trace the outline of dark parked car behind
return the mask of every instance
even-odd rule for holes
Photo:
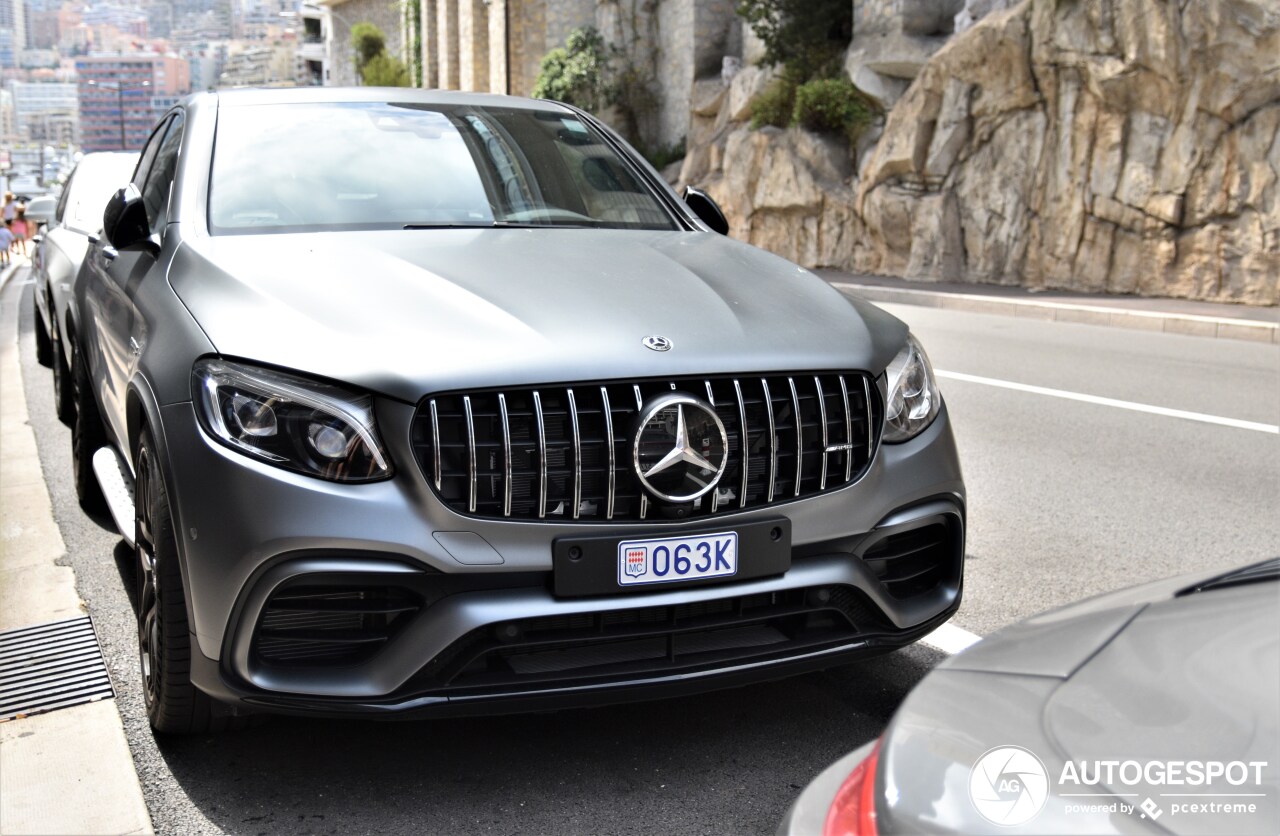
[[[589,115],[557,103],[485,95],[359,88],[197,94],[168,113],[154,131],[131,182],[107,207],[105,233],[76,281],[77,476],[85,502],[97,502],[89,457],[121,532],[137,546],[141,664],[151,722],[165,732],[225,726],[229,714],[265,710],[365,716],[489,712],[653,697],[780,677],[890,651],[932,631],[960,605],[966,497],[947,414],[925,355],[904,324],[867,303],[847,298],[799,266],[710,231],[724,219],[705,195],[681,201],[637,154]]]
[[[38,241],[32,255],[32,272],[35,282],[34,298],[37,357],[40,363],[53,368],[57,415],[64,421],[71,422],[74,416],[70,372],[76,340],[64,336],[73,325],[70,312],[71,286],[83,262],[90,240],[101,232],[105,207],[122,180],[127,180],[137,163],[138,154],[129,152],[104,152],[86,155],[74,169],[55,204],[52,221]]]

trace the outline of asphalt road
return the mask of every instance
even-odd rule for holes
[[[222,736],[156,740],[147,727],[137,675],[131,561],[107,520],[90,520],[78,509],[70,479],[70,432],[53,416],[50,374],[33,361],[29,288],[22,299],[21,350],[27,398],[53,504],[79,588],[97,624],[153,822],[159,833],[770,833],[800,788],[833,759],[877,735],[909,689],[943,656],[921,645],[859,666],[688,699],[518,717],[378,724],[275,718],[262,727]],[[971,501],[965,603],[955,623],[981,635],[1045,607],[1177,572],[1240,563],[1276,554],[1280,540],[1278,436],[944,378],[943,387],[961,449]],[[885,306],[913,325],[938,369],[1271,424],[1280,416],[1280,351],[1277,347],[917,308]]]

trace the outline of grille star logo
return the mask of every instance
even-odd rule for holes
[[[634,468],[641,483],[650,494],[663,501],[681,503],[691,501],[714,489],[728,464],[727,437],[723,424],[712,408],[690,395],[672,392],[651,401],[642,412],[633,446]]]
[[[656,475],[681,462],[686,462],[706,471],[714,471],[719,469],[699,453],[692,449],[686,424],[684,410],[685,404],[679,402],[676,406],[677,424],[675,432],[675,446],[657,463],[646,470],[643,474],[646,478]]]

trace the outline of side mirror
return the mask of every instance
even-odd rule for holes
[[[695,214],[701,220],[712,230],[723,235],[729,235],[729,225],[722,211],[718,205],[711,197],[701,190],[691,187],[686,187],[683,196],[684,201]]]
[[[150,239],[150,228],[141,194],[135,185],[131,184],[115,192],[106,206],[103,219],[103,235],[110,244],[117,249],[122,249]]]

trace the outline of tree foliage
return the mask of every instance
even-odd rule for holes
[[[352,26],[351,39],[355,54],[354,60],[356,72],[366,86],[404,87],[413,86],[409,70],[406,64],[386,50],[386,40],[382,31],[374,24],[367,22],[361,22]]]
[[[534,97],[561,101],[591,112],[597,112],[612,102],[615,92],[609,78],[609,53],[599,32],[590,26],[573,30],[569,35],[564,46],[552,49],[542,60],[539,75],[532,93]]]
[[[763,62],[770,66],[781,65],[796,85],[814,78],[834,75],[842,54],[852,39],[853,29],[853,4],[847,0],[739,0],[737,9],[766,47]]]
[[[409,68],[399,59],[383,51],[368,61],[362,69],[362,78],[365,86],[392,87],[407,87],[412,86]]]
[[[374,24],[367,22],[360,22],[351,27],[351,40],[355,53],[355,61],[357,73],[362,73],[365,66],[378,55],[386,51],[386,40],[382,31]]]

